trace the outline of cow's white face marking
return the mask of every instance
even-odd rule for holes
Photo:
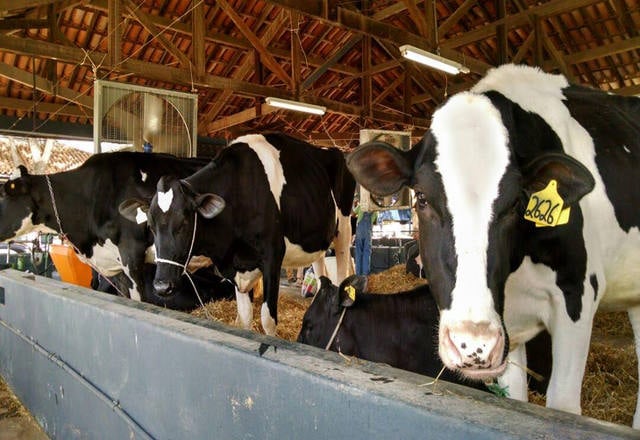
[[[136,210],[136,220],[137,224],[142,224],[148,221],[147,216],[145,212],[139,207]]]
[[[261,135],[247,135],[238,138],[231,143],[246,143],[257,154],[259,159],[263,165],[265,173],[269,182],[271,192],[279,209],[280,209],[280,200],[283,188],[286,183],[282,166],[279,158],[280,152],[275,148]]]
[[[487,97],[470,93],[462,93],[452,97],[434,116],[431,128],[437,140],[437,156],[435,163],[441,175],[453,224],[452,226],[457,257],[456,285],[452,293],[451,308],[442,312],[444,323],[464,321],[501,323],[494,309],[493,299],[487,283],[487,257],[489,225],[492,219],[492,204],[498,196],[499,184],[509,162],[508,136],[499,112]]]
[[[157,196],[157,200],[159,208],[165,213],[169,211],[171,204],[173,200],[173,192],[172,188],[166,192],[158,191]]]
[[[147,178],[148,178],[148,174],[145,172],[141,170],[140,171],[141,177],[141,181],[144,182],[146,182]]]

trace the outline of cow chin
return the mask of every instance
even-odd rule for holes
[[[441,325],[439,331],[439,355],[444,365],[449,369],[460,373],[463,377],[474,380],[487,380],[501,375],[506,370],[506,340],[503,328],[486,323],[463,322],[453,326]]]

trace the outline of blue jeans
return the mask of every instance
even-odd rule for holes
[[[372,234],[371,213],[365,212],[361,221],[356,225],[355,246],[355,270],[357,275],[367,275],[370,273],[370,269]]]

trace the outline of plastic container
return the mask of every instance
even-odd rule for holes
[[[80,260],[70,246],[66,245],[51,244],[49,251],[52,260],[59,274],[62,281],[80,286],[87,287],[91,287],[92,274],[91,267]]]

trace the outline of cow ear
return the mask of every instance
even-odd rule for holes
[[[208,219],[213,218],[222,212],[226,205],[225,200],[220,196],[216,194],[209,193],[198,195],[195,200],[197,208],[200,214],[204,217]]]
[[[547,153],[533,160],[523,169],[524,185],[525,190],[530,194],[542,190],[548,185],[551,180],[557,180],[557,191],[562,198],[566,207],[575,204],[585,195],[592,191],[595,185],[594,178],[588,169],[581,163],[568,155],[560,153]]]
[[[11,196],[23,195],[28,193],[30,189],[30,175],[27,170],[22,164],[12,173],[9,180],[5,183],[3,187],[2,196],[8,195]]]
[[[118,209],[121,215],[125,218],[133,222],[140,224],[147,222],[147,216],[149,208],[149,204],[145,201],[140,199],[129,199],[124,201],[120,204]]]
[[[367,281],[367,277],[356,275],[351,275],[342,282],[339,288],[339,297],[341,306],[347,308],[355,304],[357,296],[358,296],[366,291]]]
[[[361,145],[346,157],[347,167],[358,183],[372,193],[382,196],[386,196],[397,192],[404,186],[410,184],[413,173],[413,165],[405,153],[385,142],[375,141]]]

